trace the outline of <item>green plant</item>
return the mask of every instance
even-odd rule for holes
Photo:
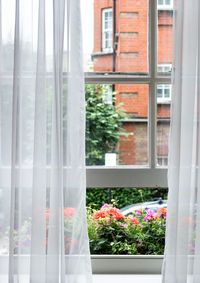
[[[132,255],[130,254],[139,255],[158,255],[164,253],[165,237],[166,215],[166,209],[160,209],[156,214],[153,210],[142,211],[138,211],[127,217],[123,216],[119,210],[111,205],[105,204],[101,209],[96,211],[90,209],[88,212],[88,229],[90,241],[90,250],[92,254],[125,254]]]
[[[122,108],[122,104],[115,105],[115,93],[112,93],[112,103],[106,103],[105,98],[110,91],[111,86],[97,85],[85,85],[86,109],[86,165],[105,165],[105,153],[111,152],[113,153],[117,153],[116,146],[119,140],[120,136],[124,135],[127,136],[131,133],[126,133],[122,128],[122,123],[123,119],[127,116],[124,112]]]
[[[168,190],[164,188],[140,188],[142,189],[134,188],[114,188],[116,189],[112,189],[112,196],[115,200],[119,200],[119,202],[118,206],[120,209],[128,205],[130,205],[134,203],[138,203],[146,201],[151,201],[155,199],[160,197],[163,199],[167,199],[167,196]],[[109,197],[109,189],[95,188],[89,188],[91,189],[87,189],[86,198],[87,207],[91,207],[95,209],[100,209],[103,204],[105,203],[109,203],[110,202]]]

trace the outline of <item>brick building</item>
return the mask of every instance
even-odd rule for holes
[[[92,57],[95,72],[126,72],[147,73],[149,68],[148,63],[148,0],[94,0],[94,48]],[[119,160],[119,164],[132,165],[144,165],[148,163],[148,105],[149,89],[148,85],[133,85],[119,84],[114,86],[116,93],[116,104],[123,103],[123,107],[128,116],[123,126],[126,131],[133,134],[126,137],[122,137],[119,144],[119,149],[120,153]],[[171,69],[172,55],[172,26],[173,22],[172,0],[158,0],[158,72],[169,72]],[[167,163],[170,109],[171,87],[168,85],[157,85],[157,161],[159,165],[166,165]]]

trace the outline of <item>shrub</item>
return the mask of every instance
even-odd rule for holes
[[[134,188],[114,188],[116,189],[112,189],[112,193],[111,198],[113,198],[118,201],[119,201],[119,205],[118,206],[120,209],[130,204],[153,200],[160,197],[163,199],[167,199],[167,189],[163,188],[140,188],[142,189]],[[87,189],[86,197],[86,201],[87,207],[91,207],[99,210],[104,203],[109,203],[110,199],[110,193],[108,187],[107,189],[97,188],[90,188],[92,189]]]
[[[116,145],[119,142],[120,136],[127,136],[131,135],[125,131],[122,127],[123,121],[127,116],[124,111],[121,103],[116,106],[115,103],[115,94],[117,93],[112,93],[112,103],[106,103],[104,98],[111,90],[111,85],[101,85],[97,84],[91,85],[87,84],[85,87],[86,107],[86,165],[105,165],[105,153],[111,152],[113,153],[117,153]]]
[[[121,214],[120,210],[111,205],[105,204],[100,210],[96,211],[90,209],[88,213],[88,230],[90,242],[90,250],[92,254],[112,254],[143,255],[159,255],[164,253],[165,237],[166,215],[166,209],[161,209],[156,213],[151,210],[146,210],[144,211],[140,210],[126,217]]]

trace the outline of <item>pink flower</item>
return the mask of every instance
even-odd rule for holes
[[[152,210],[150,209],[146,211],[146,217],[144,218],[144,222],[145,221],[149,219],[153,219],[154,218],[155,212]]]
[[[106,202],[101,208],[101,209],[108,208],[110,207]]]
[[[141,211],[139,210],[138,209],[135,213],[135,215],[141,215]]]
[[[193,251],[195,250],[195,247],[191,244],[189,244],[189,248]]]

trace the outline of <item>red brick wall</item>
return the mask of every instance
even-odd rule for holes
[[[146,122],[142,123],[143,122],[137,123],[139,122],[126,122],[128,123],[124,123],[124,128],[126,132],[132,134],[127,137],[123,137],[120,139],[119,146],[120,155],[119,158],[119,163],[123,165],[123,164],[128,165],[147,165],[148,163],[148,139],[147,134],[148,136],[147,124]]]
[[[157,107],[157,117],[160,118],[170,118],[170,105],[168,104],[158,104]]]
[[[120,0],[118,9],[117,18],[117,22],[119,22],[119,25],[117,29],[117,33],[119,34],[119,40],[118,44],[116,66],[116,71],[125,72],[144,72],[148,71],[147,49],[148,43],[148,0],[142,0],[139,1],[135,0]],[[124,37],[126,38],[120,36],[122,32],[138,32],[138,38]],[[121,57],[121,53],[129,53],[127,52],[136,53],[138,57],[131,58],[127,57],[123,58]],[[137,17],[124,17],[122,13],[128,13],[126,12],[137,13]]]
[[[170,25],[160,25],[158,31],[158,63],[168,63],[172,62],[172,37],[173,39],[172,32],[172,26]]]
[[[137,117],[147,117],[148,115],[148,97],[149,89],[148,85],[116,85],[116,89],[115,89],[117,93],[116,98],[116,105],[123,102],[123,106],[122,106],[125,111],[126,112],[131,113],[137,113]],[[136,94],[134,95],[130,95],[130,97],[126,97],[126,95],[124,98],[123,94],[127,94],[127,96],[128,96],[128,93],[132,94]]]
[[[108,55],[104,56],[96,56],[93,61],[94,63],[94,71],[97,72],[111,72],[113,67],[113,59],[112,55]]]

